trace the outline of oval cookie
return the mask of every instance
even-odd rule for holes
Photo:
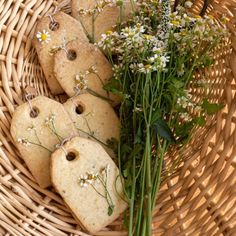
[[[94,234],[115,220],[126,209],[127,205],[121,197],[123,193],[121,181],[119,177],[119,170],[115,164],[100,144],[91,140],[80,137],[76,137],[64,145],[63,149],[59,149],[53,153],[51,161],[51,173],[53,185],[69,207],[81,226],[92,234]]]
[[[16,145],[19,150],[21,155],[29,169],[41,187],[44,188],[51,185],[50,174],[50,158],[51,154],[55,149],[57,144],[63,140],[76,134],[76,131],[72,122],[62,104],[48,98],[40,96],[32,100],[31,99],[32,111],[28,103],[19,106],[14,112],[11,125],[11,134]]]
[[[82,94],[67,101],[64,106],[72,120],[78,132],[79,136],[90,138],[100,143],[112,157],[114,157],[114,153],[112,149],[109,148],[107,144],[111,141],[119,140],[120,127],[120,123],[118,118],[115,112],[109,103],[101,99],[89,94]]]

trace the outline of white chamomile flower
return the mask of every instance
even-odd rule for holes
[[[192,120],[191,116],[187,113],[180,113],[180,117],[183,121],[187,122]]]
[[[184,5],[186,9],[187,8],[191,8],[193,4],[191,1],[186,1]]]
[[[42,44],[47,43],[51,40],[51,36],[50,36],[49,32],[48,32],[45,30],[44,29],[41,33],[40,30],[36,35],[36,36],[40,43],[41,41]]]
[[[86,188],[88,185],[87,180],[87,176],[82,175],[80,176],[78,181],[81,187]]]
[[[29,128],[28,126],[27,131],[31,131],[36,130],[36,127],[33,125],[29,126]]]
[[[18,137],[17,142],[23,145],[24,146],[29,146],[30,145],[29,141],[25,138],[19,138]]]

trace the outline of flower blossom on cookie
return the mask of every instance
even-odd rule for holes
[[[41,44],[47,43],[51,40],[51,36],[50,36],[49,32],[48,32],[45,30],[44,29],[41,33],[40,30],[36,35],[37,38],[39,42],[43,43]]]

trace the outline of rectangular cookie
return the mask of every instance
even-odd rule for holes
[[[56,79],[53,72],[54,57],[53,53],[63,45],[72,40],[77,39],[83,42],[88,42],[87,38],[80,23],[76,20],[70,16],[62,12],[59,12],[51,16],[53,17],[51,18],[48,16],[43,17],[38,23],[36,27],[35,34],[33,41],[35,47],[39,58],[40,63],[44,72],[47,82],[52,94],[59,94],[64,92],[64,91]],[[53,19],[53,23],[51,19]]]
[[[115,157],[114,151],[107,145],[110,143],[115,142],[119,140],[120,130],[120,123],[119,119],[111,105],[107,102],[90,94],[82,94],[74,98],[70,99],[65,103],[63,104],[69,115],[74,123],[76,129],[77,129],[79,136],[89,138],[94,140],[102,144],[104,148],[111,157]]]
[[[103,98],[108,100],[113,106],[117,105],[120,101],[120,97],[117,96],[104,90],[103,86],[109,82],[113,75],[112,67],[111,65],[103,53],[95,45],[77,40],[73,40],[66,45],[66,50],[68,51],[62,50],[58,51],[55,55],[54,64],[54,72],[57,80],[68,95],[68,96],[72,97],[78,94],[87,92]]]
[[[58,149],[53,153],[51,161],[51,172],[53,185],[69,207],[78,221],[79,224],[91,234],[95,234],[96,233],[119,217],[119,216],[127,207],[127,203],[122,199],[123,195],[123,191],[118,168],[100,144],[91,140],[79,137],[75,137],[64,145],[63,149]]]
[[[77,131],[76,131],[72,122],[62,104],[43,96],[40,96],[30,101],[31,106],[27,103],[20,105],[15,111],[13,115],[10,132],[16,145],[20,152],[20,153],[26,164],[38,183],[43,189],[51,185],[50,172],[50,160],[52,152],[56,149],[56,145],[64,140],[64,139],[75,135]]]
[[[131,2],[130,0],[124,0],[123,2],[122,9],[116,5],[116,1],[113,3],[106,3],[104,0],[101,5],[100,1],[92,0],[72,0],[72,16],[76,18],[79,22],[80,21],[86,33],[92,42],[97,42],[101,39],[101,35],[106,33],[108,31],[113,30],[113,26],[115,26],[120,20],[121,15],[121,21],[127,19],[133,12],[135,6]],[[99,8],[99,11],[95,10]]]

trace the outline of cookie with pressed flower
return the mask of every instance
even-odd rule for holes
[[[62,50],[58,51],[55,55],[54,68],[54,72],[57,79],[61,86],[70,98],[78,94],[83,93],[89,93],[107,100],[113,105],[117,105],[121,99],[115,95],[104,90],[104,85],[109,82],[113,75],[112,66],[104,55],[95,45],[88,43],[81,42],[80,40],[73,40],[66,45],[66,51]]]
[[[59,103],[46,97],[40,96],[30,101],[30,104],[26,103],[19,106],[14,112],[10,129],[13,140],[26,164],[37,182],[43,188],[47,187],[51,185],[50,174],[50,157],[52,152],[56,149],[56,145],[63,140],[76,134],[76,131],[72,122],[68,114],[61,103]]]
[[[119,176],[119,170],[102,146],[98,143],[88,139],[80,137],[75,137],[64,145],[62,149],[58,149],[53,153],[51,161],[51,173],[53,185],[64,200],[83,229],[86,229],[89,233],[94,234],[96,233],[119,217],[121,213],[123,213],[127,206],[126,201],[125,203],[121,180]]]
[[[120,126],[120,122],[117,115],[112,107],[108,102],[90,94],[82,94],[74,98],[68,100],[64,105],[64,106],[72,120],[78,132],[79,136],[89,138],[94,140],[98,142],[103,145],[104,149],[107,151],[110,156],[114,157],[114,151],[110,147],[111,144],[115,144],[119,138]]]
[[[113,30],[113,27],[118,23],[124,21],[127,17],[131,16],[135,6],[130,0],[118,1],[106,1],[102,1],[102,2],[94,0],[72,0],[72,16],[76,18],[82,25],[86,33],[91,41],[97,42],[101,39],[101,35],[106,33],[108,31]],[[123,4],[120,3],[123,2]]]
[[[62,12],[58,12],[50,17],[46,16],[39,20],[38,24],[37,24],[33,41],[35,47],[38,55],[39,60],[49,87],[53,94],[59,94],[63,92],[62,88],[56,79],[53,73],[54,53],[61,48],[68,42],[75,39],[79,39],[81,41],[87,42],[88,40],[84,32],[81,24],[72,17]]]

